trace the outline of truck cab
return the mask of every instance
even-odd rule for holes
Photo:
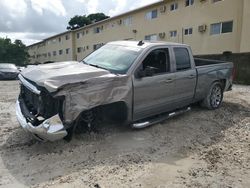
[[[183,107],[193,102],[195,93],[196,81],[196,71],[194,61],[190,47],[186,45],[168,43],[165,45],[159,45],[148,49],[143,55],[140,61],[133,68],[134,100],[134,120],[137,120],[163,112]]]

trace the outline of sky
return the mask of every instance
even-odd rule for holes
[[[78,15],[87,15],[93,13],[102,12],[110,16],[114,16],[139,7],[159,1],[160,0],[0,0],[0,37],[7,37],[13,40],[18,39],[22,40],[26,45],[32,44],[53,35],[66,31],[66,28],[71,17]]]

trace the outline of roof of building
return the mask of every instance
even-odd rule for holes
[[[42,41],[37,42],[26,47],[31,47],[44,42],[47,40],[57,37],[64,35],[68,33],[71,33],[73,31],[65,31],[65,32],[54,35],[42,40]]]
[[[104,20],[87,25],[74,30],[65,31],[65,32],[57,34],[42,40],[42,41],[32,44],[26,47],[31,47],[38,44],[45,42],[47,40],[63,35],[67,33],[76,32],[83,29],[95,26],[96,25],[97,25],[113,20],[120,18],[120,17],[128,15],[139,11],[142,10],[149,8],[153,6],[155,6],[162,3],[163,2],[167,0],[160,0],[158,1],[153,3],[136,9],[120,14]]]
[[[163,1],[164,3],[164,0],[160,0],[160,1],[155,2],[142,7],[140,7],[136,9],[120,14],[117,15],[101,21],[90,24],[79,28],[72,31],[78,31],[82,29],[92,27],[96,25],[97,25],[113,20],[120,18],[120,17],[128,15],[139,11],[142,10],[149,8],[153,6],[155,6],[162,3]]]

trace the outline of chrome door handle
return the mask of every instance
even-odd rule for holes
[[[190,79],[195,78],[195,75],[189,75],[188,78]]]
[[[175,80],[172,79],[168,79],[163,82],[167,83],[171,83]]]

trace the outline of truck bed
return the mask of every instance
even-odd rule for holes
[[[204,59],[200,58],[194,58],[195,63],[196,67],[208,65],[213,65],[218,64],[227,63],[229,62],[217,60]]]
[[[211,85],[207,83],[213,83],[213,81],[218,80],[225,80],[225,91],[230,90],[232,84],[230,80],[233,70],[233,63],[224,61],[214,60],[196,58],[194,60],[195,62],[197,74],[197,81],[196,92],[195,96],[196,100],[200,100],[205,96],[208,91]]]

